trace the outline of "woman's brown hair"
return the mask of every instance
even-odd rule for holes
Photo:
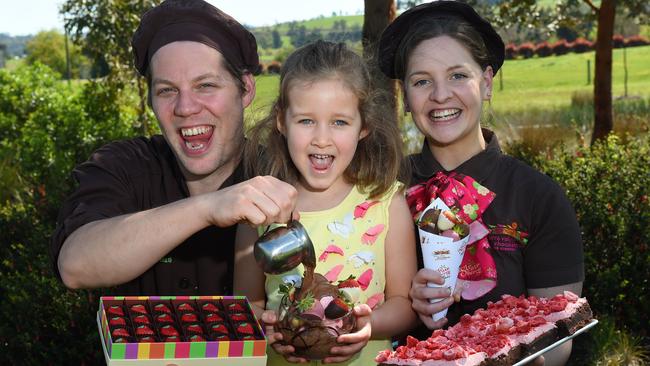
[[[289,154],[285,138],[277,128],[277,122],[283,123],[285,112],[289,106],[288,91],[295,83],[306,83],[335,78],[341,80],[356,96],[359,102],[358,106],[362,121],[362,129],[367,129],[368,135],[359,141],[355,154],[350,164],[344,172],[345,179],[373,197],[378,197],[385,193],[398,178],[402,178],[405,173],[401,170],[402,154],[402,143],[395,115],[386,110],[386,94],[374,87],[366,64],[362,58],[343,44],[324,41],[317,41],[298,49],[287,58],[281,70],[279,94],[268,116],[256,124],[248,133],[248,141],[244,156],[247,175],[271,175],[295,185],[299,178],[299,173]]]
[[[404,80],[409,59],[412,52],[420,43],[426,40],[441,36],[448,36],[456,40],[468,50],[477,64],[484,70],[493,63],[490,54],[484,41],[480,33],[468,22],[462,18],[451,15],[439,14],[441,15],[427,15],[415,21],[409,28],[408,32],[401,41],[397,49],[394,66],[396,75],[400,80]]]

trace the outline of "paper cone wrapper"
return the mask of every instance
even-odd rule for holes
[[[470,239],[469,235],[462,239],[455,242],[450,238],[430,233],[418,228],[424,265],[425,268],[437,271],[444,279],[445,283],[441,286],[432,283],[428,283],[428,287],[444,287],[449,288],[451,293],[453,293],[464,254],[466,246]],[[423,212],[433,209],[449,210],[449,208],[438,198],[427,207]],[[446,316],[447,308],[441,311],[432,315],[433,320],[436,321]],[[430,303],[434,303],[443,300],[442,297],[437,299],[430,299]]]

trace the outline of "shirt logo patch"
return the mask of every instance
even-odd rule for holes
[[[164,257],[158,262],[163,263],[168,263],[168,264],[173,262],[173,261],[172,257]]]
[[[528,241],[528,233],[519,229],[519,225],[515,222],[508,224],[489,225],[489,226],[491,232],[488,237],[488,240],[492,248],[499,251],[515,251],[520,249],[526,245]]]

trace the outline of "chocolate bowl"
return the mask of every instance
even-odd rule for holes
[[[331,347],[342,345],[336,341],[338,336],[349,333],[355,329],[356,318],[350,305],[346,311],[336,311],[326,310],[321,306],[319,310],[301,308],[299,299],[300,288],[293,294],[286,294],[282,299],[278,312],[278,321],[275,326],[275,331],[283,335],[282,343],[286,345],[292,345],[296,351],[291,355],[312,360],[320,360],[330,355]],[[320,301],[320,297],[316,294],[314,302]],[[338,297],[338,290],[332,294]],[[329,293],[320,295],[332,297]]]

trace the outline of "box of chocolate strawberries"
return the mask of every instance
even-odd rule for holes
[[[197,366],[206,365],[266,365],[266,338],[246,298],[239,296],[150,296],[120,297],[101,297],[97,317],[98,326],[106,362],[108,366],[131,365]]]

